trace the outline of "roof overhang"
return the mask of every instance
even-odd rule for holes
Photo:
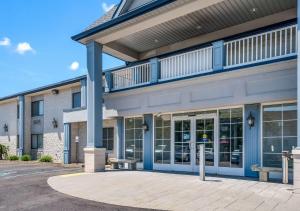
[[[286,21],[291,20],[296,18],[296,0],[279,0],[275,3],[271,1],[259,0],[197,0],[162,0],[151,2],[143,6],[116,17],[110,21],[72,37],[75,40],[83,44],[95,41],[103,45],[103,52],[126,61],[133,62],[143,60],[177,51],[194,46],[214,41],[245,32]]]

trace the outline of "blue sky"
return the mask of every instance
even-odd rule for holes
[[[71,36],[80,32],[91,23],[101,16],[110,6],[119,2],[119,0],[1,0],[0,17],[0,97],[6,96],[12,94],[41,86],[82,75],[86,73],[86,47],[71,40]],[[124,64],[123,62],[109,56],[104,56],[103,61],[104,69]]]

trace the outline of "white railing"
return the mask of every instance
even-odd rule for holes
[[[143,64],[115,71],[112,72],[113,84],[113,89],[122,89],[130,87],[132,87],[145,84],[150,83],[151,73],[150,68],[150,64],[148,63],[144,63],[146,64]]]
[[[260,62],[281,58],[293,55],[296,55],[297,51],[296,47],[297,45],[297,30],[296,25],[290,26],[278,29],[255,35],[231,41],[225,43],[226,59],[226,63],[225,68],[231,68],[231,67]]]
[[[204,73],[212,71],[212,47],[208,47],[206,48],[205,48],[189,52],[173,56],[161,59],[160,62],[160,80],[166,80],[183,77],[193,75]]]

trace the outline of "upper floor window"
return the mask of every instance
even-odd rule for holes
[[[17,108],[17,119],[19,119],[20,114],[19,110],[20,108],[18,103]]]
[[[75,92],[77,93],[73,93],[72,96],[72,108],[80,108],[81,106],[81,92]]]
[[[38,101],[32,102],[31,111],[32,117],[39,116],[43,116],[44,114],[44,101],[42,100],[40,101]]]
[[[110,128],[103,128],[103,147],[110,151],[114,150],[113,149],[114,141],[114,128],[112,127]]]

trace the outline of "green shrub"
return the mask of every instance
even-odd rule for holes
[[[41,162],[52,162],[53,160],[53,158],[49,155],[45,155],[41,156],[42,157],[38,160]]]
[[[9,149],[8,146],[7,146],[0,144],[0,160],[5,159],[9,158],[8,157],[8,153]]]
[[[25,155],[22,155],[20,159],[23,161],[30,161],[31,160],[31,156],[27,154],[23,154]]]
[[[16,155],[10,155],[9,157],[8,155],[8,160],[12,161],[19,160],[19,157]]]

